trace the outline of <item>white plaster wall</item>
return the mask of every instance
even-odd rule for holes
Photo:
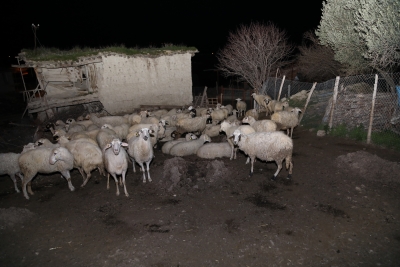
[[[107,111],[112,114],[130,113],[141,105],[183,105],[190,104],[193,100],[192,98],[191,53],[169,55],[155,58],[145,57],[107,56],[103,56],[103,63],[96,66],[98,75],[97,80],[99,99]]]

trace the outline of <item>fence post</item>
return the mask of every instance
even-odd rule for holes
[[[338,91],[338,87],[340,78],[340,76],[337,76],[335,82],[333,98],[332,103],[330,114],[329,127],[329,129],[331,129],[333,124],[333,113],[335,106],[337,98]]]
[[[302,119],[303,118],[307,107],[309,102],[314,90],[315,90],[317,83],[318,82],[314,82],[314,83],[310,91],[305,105],[301,115],[300,116],[298,124],[299,126]]]
[[[282,88],[285,80],[285,76],[284,74],[282,81],[282,83],[281,83],[279,92],[277,100],[279,101],[280,99]]]
[[[376,97],[377,87],[378,80],[378,76],[376,73],[375,78],[374,89],[372,98],[372,102],[371,109],[369,125],[368,129],[367,140],[367,144],[370,144],[371,140],[372,127],[373,121],[374,110]]]

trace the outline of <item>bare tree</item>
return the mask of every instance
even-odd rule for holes
[[[270,23],[266,25],[258,23],[251,23],[249,26],[241,25],[237,31],[228,35],[228,43],[222,50],[217,53],[217,57],[219,61],[219,65],[217,67],[225,77],[233,76],[237,77],[243,81],[247,81],[252,86],[257,93],[263,83],[270,76],[270,72],[289,63],[287,59],[293,50],[293,46],[288,44],[285,32]]]
[[[342,64],[334,59],[334,51],[330,47],[319,44],[319,40],[314,33],[315,32],[309,31],[303,34],[303,41],[302,45],[298,48],[300,53],[297,58],[297,62],[300,70],[299,72],[306,81],[315,82],[319,82],[324,81],[335,78],[337,76],[342,74],[341,69],[343,68]]]

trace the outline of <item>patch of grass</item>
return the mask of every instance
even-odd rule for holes
[[[324,128],[330,135],[338,137],[349,138],[359,141],[367,141],[368,134],[366,130],[362,124],[358,126],[350,129],[346,127],[347,126],[343,124],[335,127],[333,127],[330,131],[328,126],[324,127]],[[391,131],[384,131],[380,132],[371,132],[371,140],[373,144],[383,146],[390,149],[399,150],[400,152],[400,136]]]
[[[353,128],[348,131],[348,136],[352,139],[354,139],[358,141],[363,141],[367,140],[367,132],[364,127],[365,126],[361,125],[360,126]]]
[[[371,139],[374,144],[379,145],[380,145],[400,151],[400,136],[390,131],[385,131],[381,132],[372,132],[371,135]]]
[[[75,47],[70,50],[61,50],[57,48],[50,48],[42,47],[35,50],[23,49],[20,51],[24,53],[27,60],[36,61],[77,61],[81,57],[95,56],[101,53],[114,53],[126,55],[130,56],[135,55],[140,55],[155,56],[166,55],[174,52],[191,51],[196,51],[198,50],[194,47],[176,46],[171,44],[167,44],[160,48],[153,47],[145,48],[128,48],[123,45],[115,46],[110,46],[102,48],[92,48],[84,47],[86,48]]]
[[[348,130],[347,129],[346,125],[342,124],[332,128],[329,132],[330,135],[338,137],[347,137]]]

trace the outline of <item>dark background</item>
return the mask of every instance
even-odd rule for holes
[[[297,45],[301,43],[303,33],[317,28],[321,17],[322,0],[304,1],[240,1],[148,1],[144,2],[130,1],[83,1],[11,1],[0,4],[1,8],[2,31],[1,68],[5,69],[17,63],[15,56],[24,48],[34,49],[34,35],[32,25],[40,25],[37,31],[37,46],[54,47],[67,50],[76,46],[97,48],[106,46],[123,44],[128,47],[157,47],[167,44],[182,45],[196,47],[199,52],[192,59],[193,82],[195,86],[205,85],[210,86],[215,85],[217,74],[214,70],[217,62],[215,55],[226,43],[229,32],[235,31],[239,25],[254,22],[271,22],[281,29],[286,31],[290,42]]]

